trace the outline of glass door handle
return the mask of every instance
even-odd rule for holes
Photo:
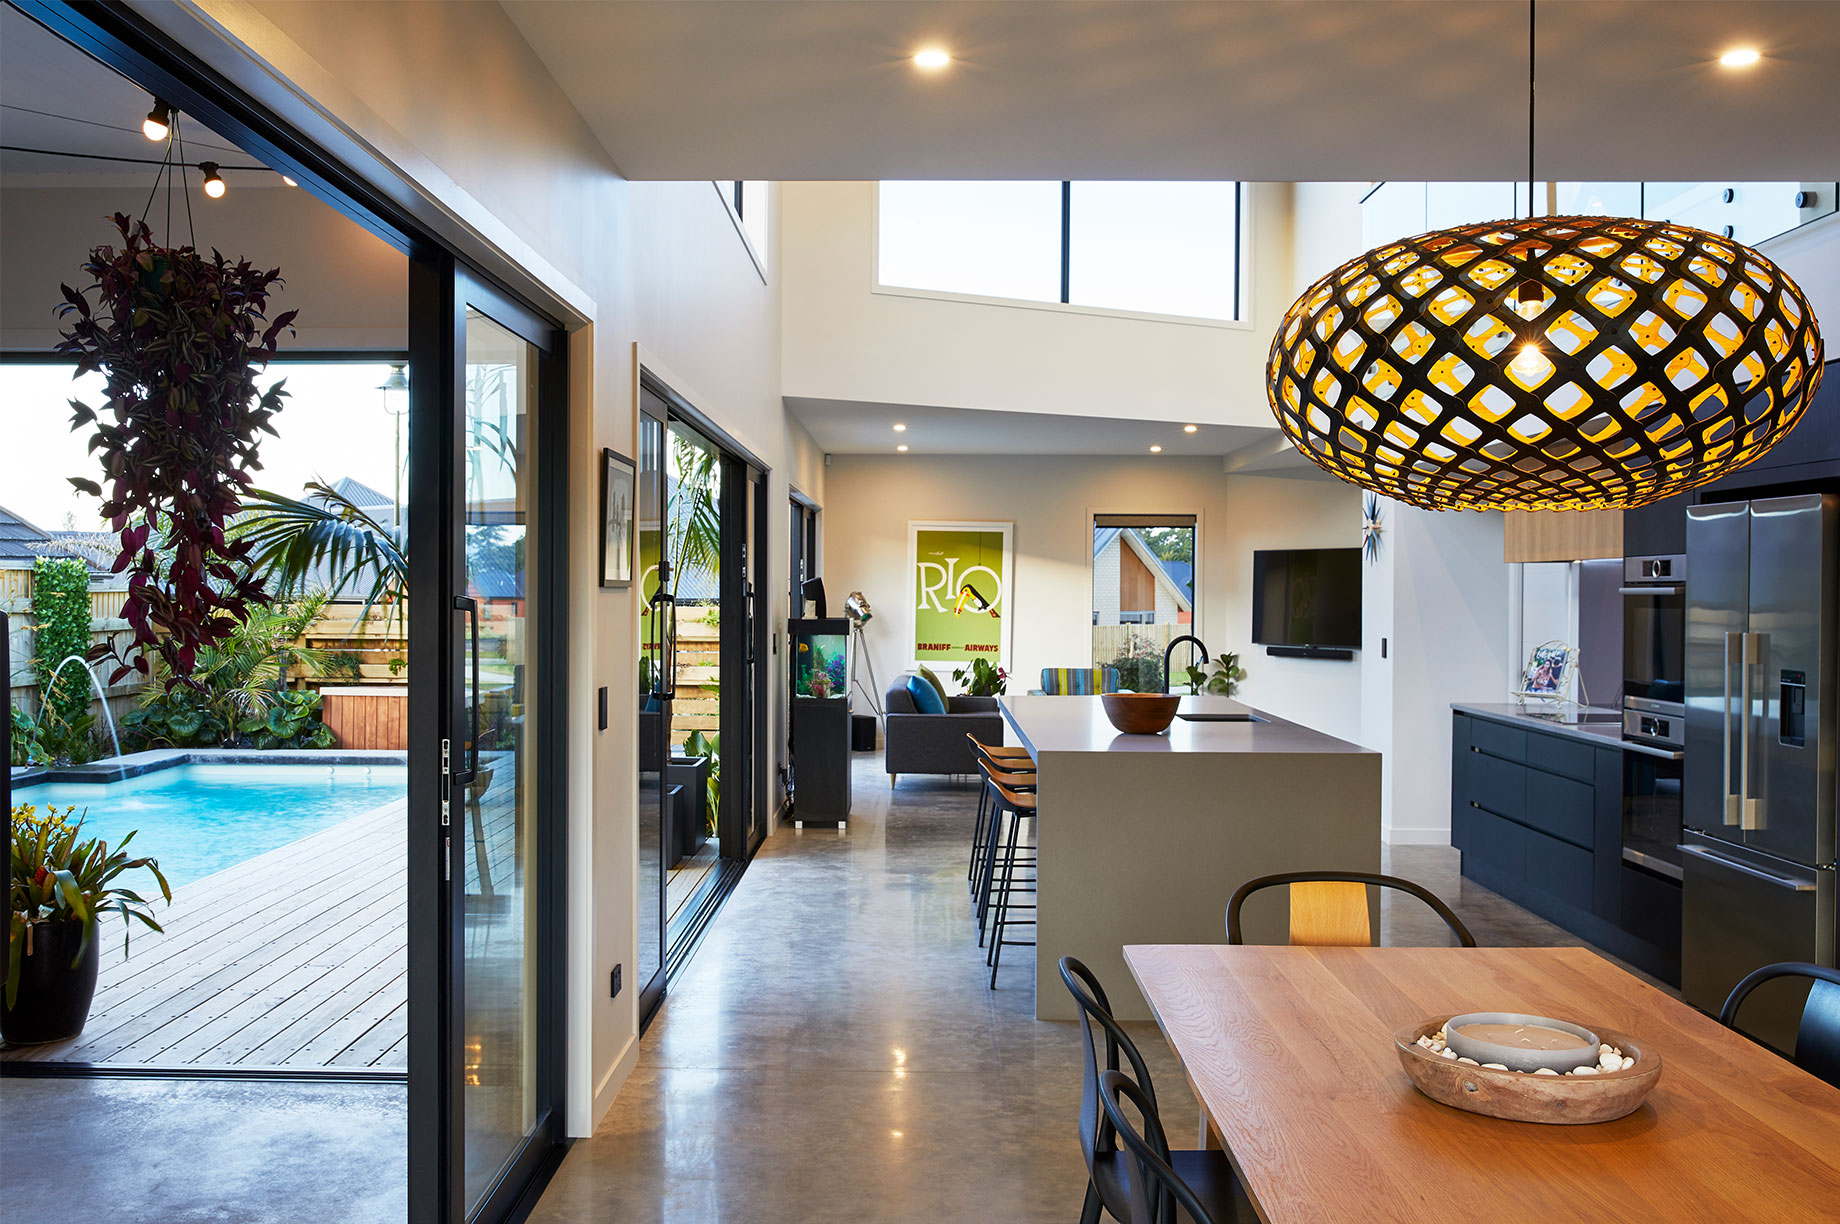
[[[481,691],[480,686],[480,625],[478,601],[473,596],[454,596],[454,609],[466,612],[469,621],[471,649],[471,671],[470,734],[468,738],[468,767],[454,774],[454,782],[469,786],[477,777],[479,764]]]

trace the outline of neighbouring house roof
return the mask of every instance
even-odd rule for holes
[[[12,569],[30,568],[38,557],[74,557],[83,561],[91,571],[106,572],[113,563],[116,547],[115,538],[107,533],[85,532],[47,532],[5,508],[0,506],[0,567]]]
[[[392,497],[384,494],[359,481],[349,477],[343,477],[329,484],[333,491],[359,507],[394,507]]]
[[[1193,565],[1188,562],[1165,561],[1158,557],[1134,528],[1107,527],[1095,531],[1093,554],[1095,561],[1115,541],[1122,537],[1159,578],[1171,588],[1181,610],[1192,610],[1193,594]]]

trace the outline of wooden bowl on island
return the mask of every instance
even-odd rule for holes
[[[1160,734],[1171,725],[1180,702],[1180,695],[1141,693],[1107,693],[1101,695],[1102,704],[1109,720],[1118,731],[1128,734],[1147,735]]]
[[[1590,1124],[1623,1118],[1640,1107],[1661,1076],[1662,1062],[1658,1052],[1629,1035],[1589,1025],[1597,1036],[1636,1061],[1626,1070],[1581,1076],[1534,1074],[1467,1064],[1432,1054],[1416,1044],[1419,1037],[1436,1034],[1451,1017],[1441,1017],[1397,1030],[1394,1035],[1399,1060],[1414,1086],[1431,1099],[1452,1107],[1500,1119],[1547,1124]]]

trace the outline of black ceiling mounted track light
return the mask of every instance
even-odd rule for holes
[[[1529,218],[1450,227],[1385,244],[1336,269],[1306,290],[1281,320],[1267,363],[1267,398],[1286,437],[1320,468],[1375,492],[1427,509],[1596,509],[1636,507],[1712,481],[1760,457],[1792,430],[1821,383],[1824,349],[1817,321],[1800,287],[1767,257],[1727,237],[1663,221],[1613,217],[1533,216],[1534,24],[1529,3]]]

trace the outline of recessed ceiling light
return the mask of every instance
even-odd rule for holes
[[[1154,444],[1149,447],[1150,453],[1160,453],[1163,449],[1160,444]]]
[[[1721,65],[1730,68],[1748,67],[1757,64],[1761,58],[1761,54],[1756,48],[1748,47],[1739,47],[1727,51],[1718,58]]]
[[[945,49],[936,47],[929,47],[918,51],[913,57],[913,62],[917,67],[927,70],[936,70],[944,68],[951,63],[951,56]]]
[[[1198,426],[1191,424],[1186,424],[1183,428],[1184,433],[1193,434],[1198,431]]]
[[[892,429],[896,432],[904,432],[908,429],[905,423],[895,423]]]
[[[906,452],[910,449],[907,444],[899,444],[896,448],[898,452]]]

